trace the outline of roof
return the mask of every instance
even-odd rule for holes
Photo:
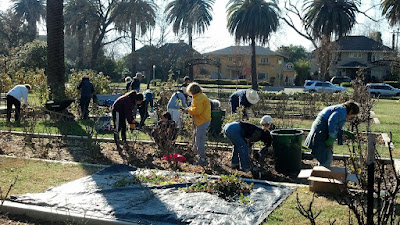
[[[251,46],[232,46],[210,52],[204,54],[207,55],[250,55],[251,53]],[[256,55],[276,55],[284,57],[284,56],[271,50],[268,48],[263,47],[259,46],[256,46]]]
[[[364,64],[357,61],[353,61],[345,64],[343,64],[338,67],[343,68],[355,68],[366,67],[368,66]]]
[[[342,51],[393,51],[392,49],[386,46],[381,43],[374,40],[365,36],[345,36],[334,42],[339,44],[341,48]]]

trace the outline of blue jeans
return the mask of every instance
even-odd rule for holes
[[[207,134],[207,130],[210,124],[210,121],[209,121],[197,126],[195,124],[195,144],[194,144],[198,155],[199,155],[200,160],[204,160],[203,161],[206,159],[205,148],[205,143]]]
[[[242,170],[249,169],[251,164],[249,153],[249,149],[246,141],[242,136],[242,130],[241,126],[239,122],[233,122],[226,124],[224,127],[224,132],[227,137],[232,143],[234,145],[232,155],[231,163],[234,164],[239,164],[239,162],[242,169]]]

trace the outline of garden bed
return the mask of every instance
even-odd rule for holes
[[[176,145],[176,153],[181,154],[187,159],[187,163],[171,164],[161,159],[163,155],[155,150],[156,146],[152,143],[132,142],[123,147],[123,152],[116,151],[115,144],[111,143],[82,139],[76,139],[74,140],[62,138],[34,138],[27,140],[26,136],[21,136],[4,133],[0,135],[0,154],[28,158],[38,158],[54,160],[71,161],[87,163],[103,164],[107,165],[112,164],[121,163],[141,168],[145,168],[165,170],[176,170],[184,172],[200,173],[204,173],[212,175],[231,174],[237,173],[240,177],[260,179],[279,182],[306,183],[306,180],[298,179],[296,174],[283,174],[276,171],[274,167],[275,163],[271,152],[269,152],[266,158],[261,161],[253,160],[253,165],[259,168],[260,173],[255,174],[247,173],[234,169],[230,168],[230,162],[231,152],[229,151],[208,147],[206,151],[208,160],[208,165],[204,167],[192,165],[196,161],[195,155],[191,145]],[[316,160],[302,159],[302,168],[311,168],[317,164]],[[332,165],[339,166],[343,166],[343,162],[336,159]]]

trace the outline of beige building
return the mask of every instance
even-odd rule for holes
[[[256,64],[258,80],[267,82],[274,86],[289,86],[294,85],[295,73],[293,63],[285,62],[285,57],[267,48],[256,46]],[[217,61],[221,62],[221,71],[220,78],[227,79],[246,79],[251,80],[251,46],[231,46],[229,47],[204,54],[204,56]],[[218,78],[218,68],[211,66],[206,66],[206,70],[211,74],[212,78]]]

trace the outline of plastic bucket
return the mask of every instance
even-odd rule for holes
[[[302,145],[302,137],[304,132],[302,130],[294,129],[278,129],[271,132],[273,140],[273,145],[275,160],[275,168],[278,172],[285,173],[298,173],[301,169],[302,157],[302,153],[301,149]]]

